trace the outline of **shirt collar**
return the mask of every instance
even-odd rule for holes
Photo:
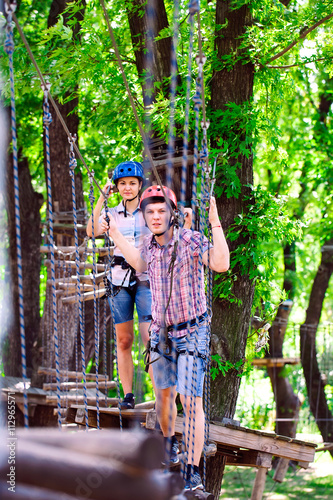
[[[123,213],[125,212],[125,208],[122,200],[116,207],[117,212],[119,213]],[[135,211],[131,214],[134,215],[140,210],[141,210],[138,204],[138,207],[134,210]]]
[[[155,236],[156,235],[152,235],[151,240],[149,246],[150,249],[154,247],[161,249],[170,247],[170,246],[174,245],[174,233],[172,237],[166,245],[162,246],[156,241]]]

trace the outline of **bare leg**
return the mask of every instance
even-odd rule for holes
[[[150,323],[148,322],[143,322],[139,324],[139,326],[140,332],[143,343],[146,348],[147,344],[149,337],[149,327]],[[155,395],[156,395],[156,389],[153,374],[153,370],[152,365],[149,365],[148,374],[149,372],[150,377],[153,387]]]
[[[175,400],[176,398],[176,386],[170,388],[164,389],[156,389],[156,405],[157,415],[163,435],[166,437],[173,436],[175,432],[175,422],[177,414],[177,409]]]
[[[199,464],[204,444],[205,418],[202,399],[201,397],[195,397],[192,401],[192,414],[190,407],[190,396],[179,395],[186,415],[185,432],[185,436],[188,447],[188,464],[200,465]],[[193,429],[194,431],[194,452],[193,449]]]
[[[118,367],[120,380],[123,388],[124,394],[130,393],[132,392],[133,378],[133,370],[132,347],[134,335],[133,332],[133,320],[115,325],[117,340],[117,349]]]

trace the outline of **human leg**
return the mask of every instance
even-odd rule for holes
[[[117,354],[119,377],[123,388],[124,394],[132,393],[133,375],[134,368],[133,367],[132,351],[133,337],[133,321],[128,321],[128,322],[115,325],[116,334],[117,340]]]
[[[151,293],[148,282],[143,283],[138,285],[136,292],[135,301],[138,314],[139,322],[139,329],[143,344],[146,348],[149,338],[149,329],[151,317]],[[154,379],[153,374],[153,369],[150,363],[148,370],[149,375],[151,379],[155,395],[156,395],[156,388]]]
[[[132,393],[133,375],[133,370],[132,347],[134,335],[133,330],[133,321],[134,301],[129,291],[125,287],[121,287],[114,296],[112,304],[110,297],[109,300],[110,308],[113,308],[117,346],[117,356],[119,376],[123,388],[124,394]]]
[[[192,398],[188,396],[180,395],[181,400],[185,414],[185,435],[188,459],[187,462],[194,465],[199,466],[200,459],[204,444],[205,422],[205,416],[203,408],[203,402],[201,397]]]

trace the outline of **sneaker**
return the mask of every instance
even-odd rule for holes
[[[200,474],[199,473],[194,471],[189,479],[186,480],[184,491],[188,491],[192,490],[193,491],[199,489],[203,489],[203,486]]]
[[[179,448],[178,441],[175,435],[171,437],[171,450],[170,448],[170,444],[169,440],[165,437],[165,451],[166,459],[161,463],[164,465],[168,465],[170,466],[175,465],[179,463]]]
[[[127,393],[124,398],[123,400],[120,404],[120,409],[123,410],[134,409],[135,403],[135,399],[133,394],[131,393]]]

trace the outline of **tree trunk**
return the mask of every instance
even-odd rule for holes
[[[276,407],[276,415],[275,432],[278,434],[295,438],[300,405],[300,401],[297,395],[294,394],[292,386],[286,377],[283,376],[284,367],[273,367],[267,369],[273,390]],[[270,336],[269,341],[269,352],[267,357],[276,358],[283,358],[283,344],[288,322],[292,307],[292,299],[294,295],[294,275],[296,270],[295,249],[295,243],[285,245],[284,252],[284,258],[285,268],[283,289],[289,293],[289,300],[283,302],[279,307],[275,318],[269,332]]]
[[[248,275],[241,274],[238,269],[232,269],[237,279],[233,283],[233,293],[238,301],[231,302],[215,300],[213,307],[212,330],[212,343],[213,353],[219,354],[223,360],[227,360],[234,363],[244,358],[254,291],[254,287]],[[253,87],[254,68],[252,64],[239,61],[230,68],[224,68],[214,73],[211,85],[211,107],[213,112],[225,109],[227,103],[231,102],[240,105],[252,99]],[[239,9],[233,10],[233,1],[216,0],[216,45],[218,61],[222,61],[225,56],[234,53],[241,54],[240,44],[244,33],[251,20],[251,13],[248,6],[243,6]],[[218,212],[223,215],[222,220],[225,232],[234,221],[237,214],[248,212],[248,200],[251,196],[250,190],[247,186],[253,184],[253,159],[251,153],[248,158],[240,154],[236,158],[229,158],[229,164],[235,164],[237,160],[241,166],[236,170],[241,184],[241,192],[239,196],[228,198],[224,195],[217,200]],[[240,382],[240,378],[236,370],[230,370],[224,378],[221,372],[212,383],[211,411],[213,420],[225,417],[233,417],[235,411]],[[212,492],[218,500],[224,468],[218,457],[212,457],[207,478],[207,490]],[[234,250],[239,244],[246,244],[246,238],[239,239],[234,243],[229,242],[230,251]],[[241,142],[244,138],[244,130],[237,130],[237,139]],[[251,142],[251,138],[247,137],[247,141]]]
[[[333,416],[328,406],[324,389],[325,383],[319,368],[317,359],[316,342],[316,334],[319,321],[325,296],[333,270],[333,238],[326,243],[322,249],[322,258],[314,280],[311,292],[305,321],[300,330],[301,350],[301,357],[311,411],[315,419],[324,441],[324,442],[333,442]],[[333,450],[330,450],[331,454],[333,458]]]
[[[28,162],[19,152],[18,174],[21,239],[22,266],[24,317],[27,376],[31,378],[32,366],[32,355],[34,344],[37,339],[40,321],[39,310],[40,258],[40,216],[39,211],[43,200],[42,196],[33,190]],[[21,342],[20,337],[19,308],[18,267],[17,256],[15,206],[13,168],[13,159],[11,154],[7,160],[6,185],[6,206],[8,221],[9,253],[9,266],[12,285],[9,289],[12,307],[12,315],[8,332],[6,337],[5,345],[8,341],[8,352],[5,346],[6,357],[4,361],[6,375],[22,377]]]
[[[69,156],[70,146],[67,134],[51,105],[50,110],[52,117],[52,121],[49,127],[52,205],[53,221],[59,224],[67,220],[66,216],[73,213],[72,190],[72,183],[69,171]],[[61,362],[64,368],[75,369],[75,366],[69,366],[70,360],[75,358],[73,351],[78,330],[76,318],[76,305],[68,305],[63,309],[60,294],[57,298],[57,313],[59,324],[59,348],[61,352]],[[39,345],[44,351],[44,356],[39,352],[36,357],[36,371],[42,360],[49,366],[54,366],[54,340],[52,307],[48,307],[52,293],[52,286],[47,286],[46,297],[41,330],[39,337]],[[58,108],[72,136],[77,135],[79,122],[77,111],[78,99],[72,99],[67,102],[65,97],[64,104],[57,102]],[[85,224],[86,220],[82,184],[82,172],[75,172],[75,179],[76,201],[77,219],[78,223]],[[55,225],[54,230],[54,244],[58,246],[74,246],[74,224],[72,229],[66,228],[62,229]],[[53,26],[70,2],[66,0],[54,0],[51,5],[48,21],[48,27]],[[70,272],[56,259],[56,277],[63,277]],[[43,379],[34,372],[33,385],[41,386]],[[85,2],[82,2],[82,9],[76,13],[78,21],[84,17]],[[83,242],[85,231],[80,231],[79,236],[79,245]],[[73,36],[77,38],[81,24],[77,24]],[[48,279],[51,280],[50,268],[48,268]],[[92,305],[88,302],[87,309],[91,309]],[[45,163],[45,176],[47,175],[46,162]]]
[[[172,44],[172,40],[171,36],[159,40],[155,40],[160,31],[168,27],[168,21],[165,7],[164,0],[132,0],[126,3],[129,23],[136,62],[136,65],[139,76],[142,80],[143,98],[145,107],[154,102],[156,95],[154,88],[154,83],[158,82],[165,85],[165,81],[170,75],[170,59]],[[169,85],[164,89],[167,91]]]

